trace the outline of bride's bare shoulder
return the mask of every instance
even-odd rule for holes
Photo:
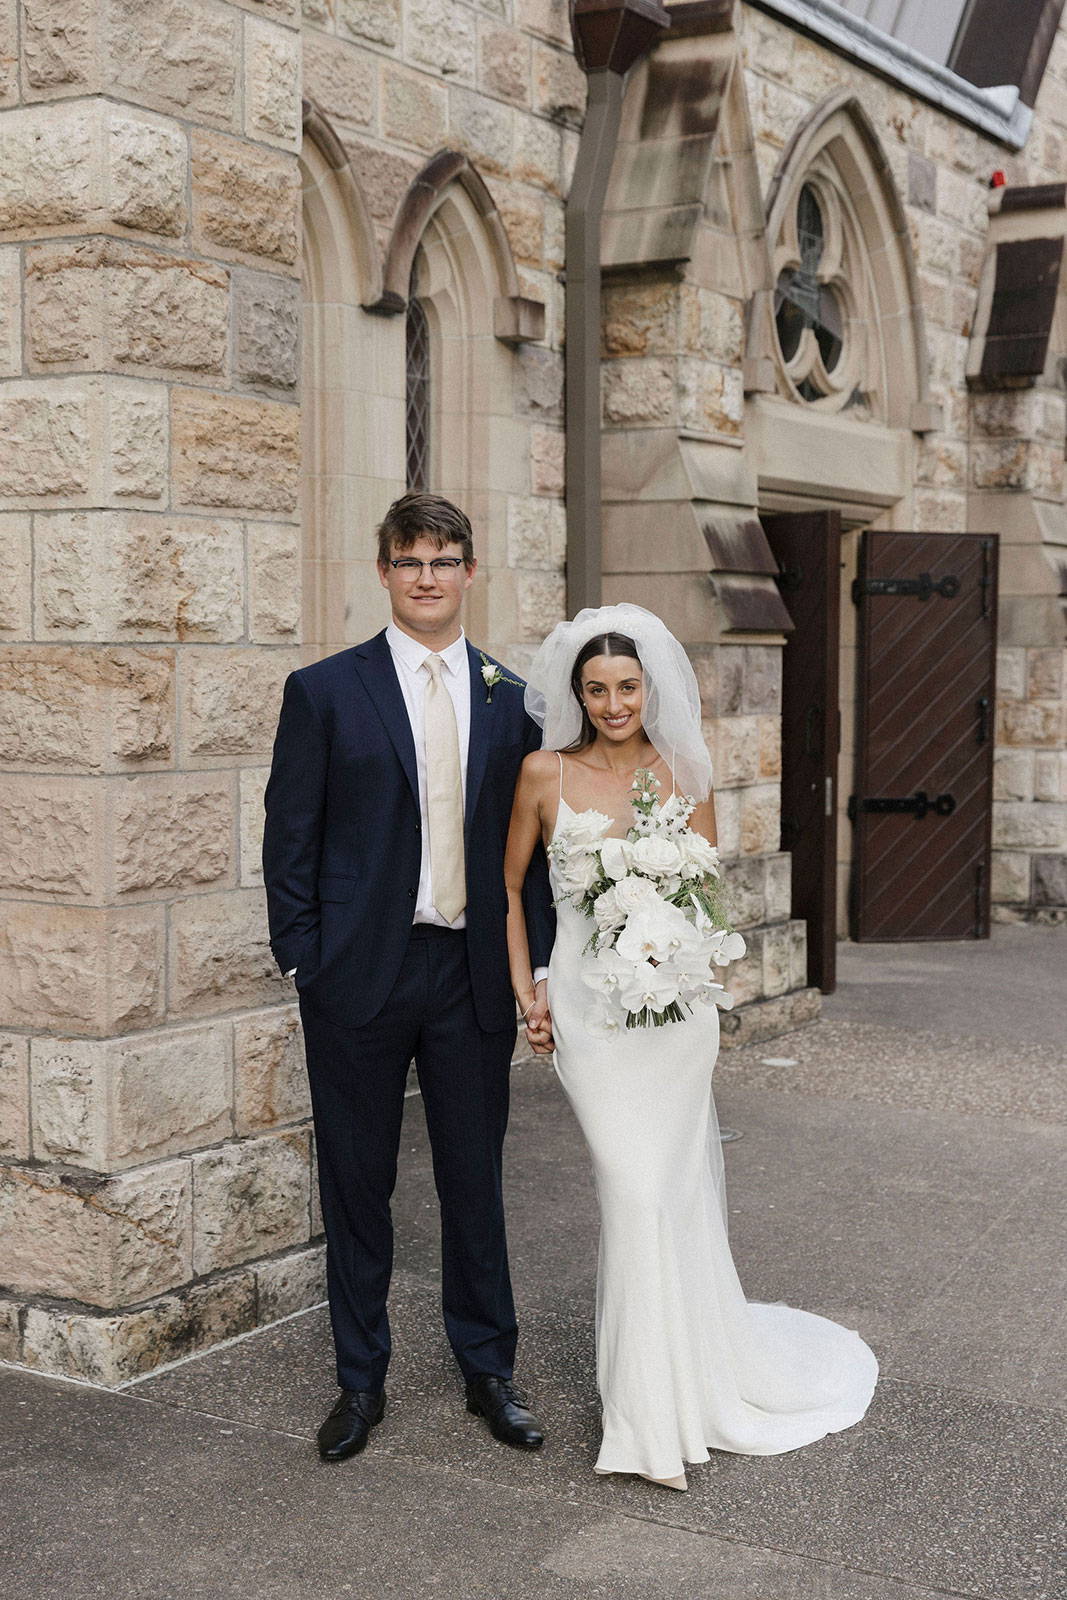
[[[558,781],[559,769],[559,757],[555,751],[542,749],[528,753],[522,762],[522,778],[524,782],[539,789],[550,781]]]

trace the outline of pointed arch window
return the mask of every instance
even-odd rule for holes
[[[431,378],[430,330],[425,310],[417,295],[418,262],[412,271],[406,318],[406,483],[409,491],[425,491],[430,486]]]
[[[848,318],[850,252],[846,236],[849,230],[833,189],[808,181],[801,185],[793,213],[788,219],[779,248],[780,268],[775,285],[775,322],[781,356],[789,379],[801,399],[813,402],[833,396],[842,397],[851,364],[845,359]]]

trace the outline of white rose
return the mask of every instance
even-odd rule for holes
[[[604,933],[621,927],[625,921],[626,913],[619,908],[614,887],[599,896],[593,906],[593,914],[600,932]]]
[[[653,835],[639,839],[631,847],[631,857],[634,868],[651,876],[665,877],[679,873],[684,858],[678,846],[671,840]]]
[[[585,849],[598,847],[604,835],[612,824],[612,818],[594,810],[590,809],[577,814],[567,825],[561,833],[568,847]]]
[[[681,837],[680,842],[686,862],[696,868],[701,874],[719,875],[719,853],[717,848],[699,834],[688,830]]]
[[[604,839],[601,848],[601,862],[606,875],[613,879],[621,879],[629,870],[630,846],[625,840],[614,837]]]
[[[600,877],[599,863],[594,855],[587,853],[582,853],[567,857],[560,867],[560,878],[566,892],[584,894],[593,887]]]
[[[655,888],[649,880],[629,873],[617,881],[612,891],[616,906],[625,919],[630,913],[650,904],[659,902]]]

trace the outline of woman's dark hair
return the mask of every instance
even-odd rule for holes
[[[564,753],[575,753],[585,748],[595,740],[595,732],[584,706],[581,694],[583,666],[590,660],[598,656],[615,657],[629,657],[640,662],[640,657],[634,641],[628,637],[614,632],[608,632],[594,637],[585,644],[577,656],[572,670],[571,687],[581,711],[582,725],[579,734],[572,744],[564,748]]]

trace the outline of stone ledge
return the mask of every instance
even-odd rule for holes
[[[769,999],[756,1001],[720,1015],[721,1045],[723,1049],[731,1049],[779,1035],[818,1018],[821,1008],[821,992],[814,988],[803,988]]]
[[[221,1274],[112,1315],[95,1315],[85,1306],[57,1301],[0,1301],[0,1359],[37,1371],[80,1380],[111,1388],[122,1386],[160,1367],[320,1303],[325,1297],[325,1246],[321,1243]]]

